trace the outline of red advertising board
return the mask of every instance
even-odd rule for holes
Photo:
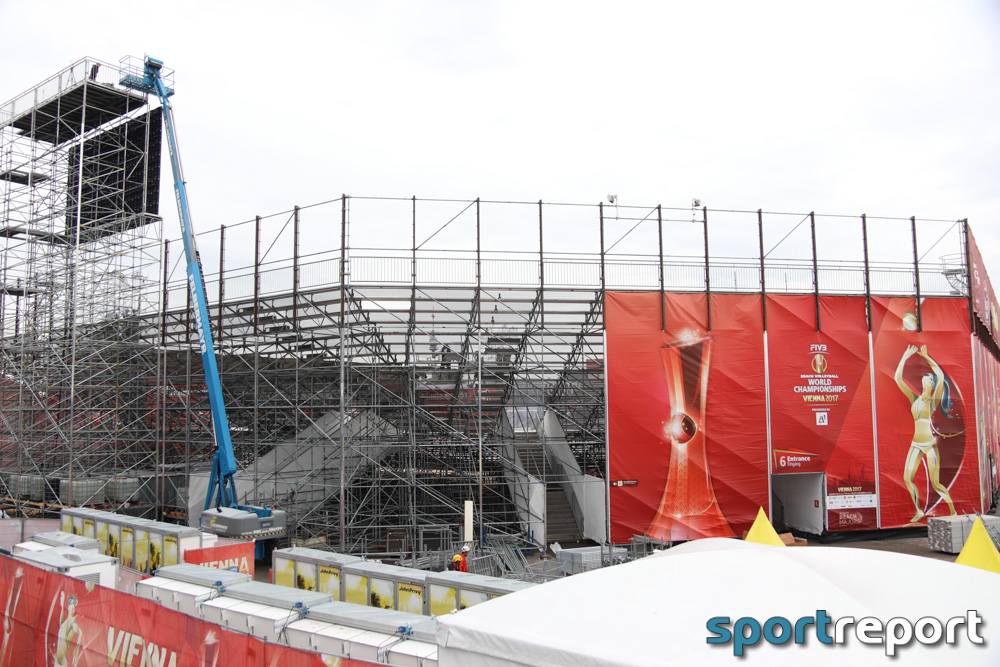
[[[243,543],[197,549],[190,549],[184,552],[184,562],[194,564],[226,570],[231,570],[235,568],[239,572],[253,576],[254,552],[255,546],[253,541]]]
[[[915,298],[872,297],[872,310],[881,528],[925,525],[927,517],[982,511],[971,336],[968,321],[968,302],[962,299],[923,299],[918,322]]]
[[[662,306],[665,310],[666,330],[661,328],[661,297],[659,293],[606,293],[609,462],[612,541],[626,542],[635,534],[662,540],[685,540],[705,537],[738,535],[751,524],[759,507],[768,508],[766,396],[761,301],[760,295],[712,295],[711,330],[706,294],[666,294]]]
[[[1000,307],[985,268],[982,255],[969,228],[968,233],[969,257],[969,268],[971,280],[971,291],[974,313],[990,334],[995,342],[1000,343]]]
[[[976,375],[976,407],[980,470],[981,500],[983,507],[989,507],[998,488],[998,472],[997,459],[1000,451],[1000,366],[981,341],[976,339],[973,347]]]
[[[52,665],[70,665],[82,667],[181,667],[185,666],[206,667],[325,667],[331,663],[323,656],[264,642],[249,636],[236,633],[132,595],[33,567],[9,557],[0,557],[0,604],[4,605],[3,639],[0,645],[0,667],[48,667]],[[370,664],[346,659],[335,662],[345,667]]]
[[[821,330],[817,331],[816,299],[811,295],[768,295],[767,300],[768,360],[772,456],[771,469],[774,474],[826,473],[827,530],[877,529],[876,475],[868,330],[865,297],[822,296],[818,315]]]

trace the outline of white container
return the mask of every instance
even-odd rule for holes
[[[406,567],[366,561],[343,565],[342,572],[344,601],[369,606],[427,615],[429,611],[429,598],[426,594],[426,579],[429,572]]]
[[[197,617],[199,614],[199,606],[204,602],[218,596],[218,592],[216,589],[204,586],[200,586],[195,584],[186,583],[181,587],[175,589],[173,593],[173,608],[188,615]]]
[[[108,500],[120,503],[139,500],[138,492],[140,487],[140,479],[137,477],[114,477],[108,481],[105,490],[105,494]]]
[[[427,642],[411,640],[406,640],[393,645],[388,649],[384,658],[385,663],[398,667],[435,667],[438,662],[438,648],[436,644]]]
[[[255,602],[239,600],[239,604],[228,607],[222,612],[223,625],[228,628],[235,631],[249,634],[250,630],[249,623],[249,616],[259,614],[269,609],[274,609],[273,607]]]
[[[185,587],[191,585],[182,582],[154,577],[149,579],[142,580],[136,583],[134,594],[139,597],[149,600],[168,607],[173,607],[173,592],[179,588]]]
[[[89,538],[62,531],[51,531],[33,535],[29,540],[48,547],[61,546],[72,547],[93,553],[100,553],[100,544],[95,538]]]
[[[107,513],[100,510],[88,508],[73,507],[71,508],[63,508],[60,513],[62,531],[91,538],[95,538],[95,522],[96,518],[105,516]]]
[[[46,477],[34,475],[29,475],[27,481],[29,491],[28,495],[29,499],[38,502],[44,502],[52,500],[54,495],[47,482]]]
[[[344,657],[348,657],[350,653],[351,640],[355,637],[363,635],[368,631],[337,624],[327,624],[328,627],[318,631],[311,636],[311,650],[322,653]]]
[[[196,564],[183,563],[176,565],[163,567],[158,570],[157,577],[162,578],[167,578],[212,588],[227,587],[232,585],[251,582],[251,575],[247,574],[214,568]]]
[[[438,573],[428,573],[426,580],[429,593],[429,609],[432,616],[443,615],[455,610],[461,610],[500,596],[528,588],[536,584],[516,580],[491,577],[456,571],[446,571]]]
[[[280,636],[286,625],[301,618],[301,614],[296,610],[292,610],[276,607],[267,607],[263,610],[248,614],[247,619],[248,630],[250,635],[267,642],[277,643],[281,641]]]
[[[29,552],[36,552],[45,551],[54,548],[50,545],[47,545],[32,541],[25,542],[13,545],[10,552],[15,555],[20,553]]]
[[[29,476],[20,473],[10,473],[8,481],[8,487],[12,496],[19,499],[27,498],[30,493],[30,485],[25,481]]]
[[[190,549],[202,549],[202,537],[199,529],[158,522],[158,526],[149,530],[155,530],[163,535],[163,556],[160,567],[174,565],[183,562],[183,554]]]
[[[229,609],[245,602],[244,601],[232,598],[216,597],[202,603],[199,608],[199,615],[204,620],[224,627],[226,623],[224,614]]]
[[[348,564],[362,562],[362,558],[355,556],[342,554],[303,547],[291,547],[272,551],[272,566],[275,584],[288,587],[331,594],[334,600],[343,600],[342,568]]]
[[[94,583],[111,588],[116,588],[118,577],[118,560],[111,557],[91,553],[68,547],[53,547],[44,551],[34,552],[22,552],[14,558],[48,571],[61,573],[85,581]]]
[[[376,664],[380,662],[380,650],[398,640],[394,636],[371,631],[365,631],[351,637],[348,643],[348,657],[352,660],[358,660]]]
[[[392,610],[363,606],[345,602],[331,602],[312,607],[305,613],[308,619],[366,630],[389,636],[396,636],[397,640],[405,638],[431,642],[435,642],[437,620],[425,616]],[[406,628],[406,634],[399,634],[400,628]]]
[[[311,638],[313,634],[331,627],[329,623],[307,619],[300,619],[288,623],[285,627],[285,643],[292,648],[309,651],[313,650],[311,642]],[[335,655],[342,658],[342,653],[337,653],[326,651],[327,655]]]
[[[300,590],[261,582],[250,581],[245,583],[231,585],[224,589],[221,594],[226,597],[234,598],[270,606],[304,611],[310,608],[331,602],[332,596],[328,594],[304,590]]]
[[[63,479],[59,480],[59,501],[64,504],[72,503],[77,506],[102,505],[106,502],[104,490],[106,480],[92,478],[72,479],[74,480]]]

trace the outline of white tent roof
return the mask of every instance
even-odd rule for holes
[[[962,625],[955,646],[922,645],[915,640],[896,649],[905,665],[1000,665],[1000,575],[939,560],[873,550],[826,547],[773,547],[720,538],[692,542],[638,561],[553,581],[440,618],[437,635],[440,667],[500,665],[784,665],[823,664],[838,665],[891,664],[883,646],[861,644],[850,627],[844,645],[819,643],[814,625],[805,629],[806,644],[774,646],[763,641],[746,649],[743,659],[735,658],[732,645],[708,645],[707,621],[719,616],[756,618],[761,624],[777,615],[794,621],[824,610],[831,618],[876,616],[883,624],[898,616],[913,622],[927,615],[943,621],[975,609],[984,620],[978,631],[987,643],[971,644]]]

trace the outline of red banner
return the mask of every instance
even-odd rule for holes
[[[739,535],[750,526],[759,507],[768,508],[766,408],[761,298],[757,295],[713,295],[710,330],[706,294],[666,294],[663,305],[667,331],[662,331],[659,293],[607,293],[606,300],[609,455],[612,541],[621,543],[636,535],[675,541],[703,537]]]
[[[769,295],[767,299],[768,339],[772,458],[771,469],[774,474],[813,472],[826,474],[827,530],[877,529],[877,505],[869,345],[865,298],[823,296],[818,315],[813,295]],[[817,315],[822,330],[817,332]]]
[[[997,458],[1000,452],[1000,395],[1000,366],[981,341],[976,338],[973,349],[976,373],[976,405],[980,471],[981,499],[982,507],[990,507],[998,486]]]
[[[231,570],[235,569],[239,572],[253,576],[254,553],[255,545],[252,541],[243,543],[199,549],[190,549],[184,552],[184,563],[197,564],[224,570]]]
[[[973,304],[973,310],[980,321],[990,333],[996,343],[1000,344],[1000,307],[985,268],[983,260],[970,228],[968,234],[969,256],[971,280],[971,293]]]
[[[959,299],[923,299],[919,319],[914,298],[872,298],[872,306],[881,528],[925,525],[927,517],[982,511],[975,415],[975,393],[967,301]]]
[[[180,667],[190,665],[201,667],[326,667],[325,656],[292,649],[233,632],[138,597],[55,573],[49,573],[6,556],[0,559],[0,603],[4,604],[3,640],[0,646],[0,667],[47,667],[54,665],[89,667]],[[336,663],[345,667],[371,664],[344,659]]]

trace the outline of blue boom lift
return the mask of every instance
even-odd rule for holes
[[[162,61],[146,56],[141,71],[125,69],[126,74],[120,82],[123,86],[157,96],[161,104],[167,139],[177,205],[181,223],[187,270],[187,280],[194,307],[194,316],[210,402],[216,448],[204,510],[200,522],[203,530],[227,537],[256,538],[255,557],[261,558],[265,556],[264,541],[285,534],[286,512],[272,508],[239,505],[234,476],[238,469],[235,458],[213,343],[203,280],[177,141],[172,107],[169,99],[174,93],[165,80],[171,72],[164,69]]]

